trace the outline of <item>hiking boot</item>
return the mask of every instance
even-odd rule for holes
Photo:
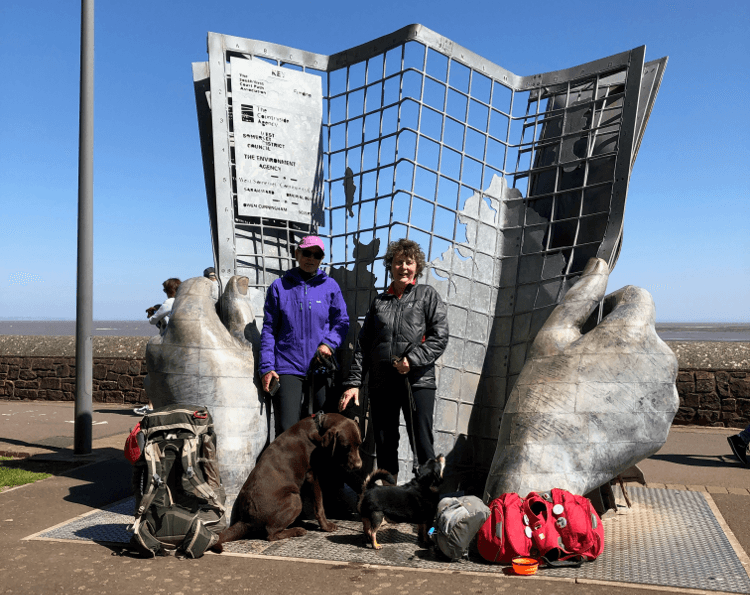
[[[728,436],[727,439],[729,444],[734,454],[746,467],[750,465],[748,464],[747,449],[747,444],[741,439],[739,435]]]

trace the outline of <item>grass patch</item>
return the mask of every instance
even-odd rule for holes
[[[4,456],[0,456],[0,492],[10,488],[30,483],[62,473],[80,465],[80,463],[74,463],[50,461],[35,461],[28,458],[16,458]]]
[[[22,460],[13,459],[10,457],[0,457],[0,489],[4,489],[34,482],[51,476],[50,473],[32,471],[22,468],[20,464]]]

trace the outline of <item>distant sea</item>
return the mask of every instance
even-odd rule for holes
[[[0,320],[0,335],[54,336],[74,336],[76,332],[76,321],[54,320],[44,320],[40,321],[24,320],[17,321],[5,320]],[[149,324],[148,320],[138,321],[129,320],[125,321],[101,321],[93,321],[93,336],[154,336],[158,334],[157,326]]]
[[[669,341],[715,341],[738,342],[750,342],[750,323],[656,323],[657,334],[664,340]]]
[[[664,340],[673,341],[711,341],[750,342],[750,323],[656,323],[657,334]],[[0,335],[62,336],[75,335],[75,321],[44,320],[40,321],[22,320],[18,321],[8,320],[0,320]],[[153,336],[157,334],[157,328],[146,321],[93,321],[93,336]]]

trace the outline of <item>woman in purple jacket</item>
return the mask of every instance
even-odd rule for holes
[[[268,393],[273,379],[278,379],[279,387],[273,398],[277,436],[302,418],[303,395],[312,388],[314,411],[321,410],[325,402],[327,385],[321,375],[307,375],[313,358],[333,358],[335,350],[340,346],[347,334],[349,322],[346,306],[339,285],[319,267],[324,254],[324,242],[318,236],[305,236],[294,253],[298,266],[291,269],[281,278],[274,281],[268,289],[264,309],[264,321],[262,330],[259,372],[261,376],[263,389]],[[308,387],[309,380],[315,385]]]

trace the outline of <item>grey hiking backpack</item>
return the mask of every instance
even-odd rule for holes
[[[133,481],[135,496],[135,521],[129,529],[134,533],[130,542],[143,556],[154,557],[175,549],[186,557],[198,558],[218,540],[218,533],[226,528],[225,493],[220,480],[216,455],[216,437],[211,416],[206,408],[179,404],[164,407],[147,414],[139,424],[145,442],[134,468]]]
[[[467,555],[470,543],[486,520],[490,515],[490,509],[478,498],[474,496],[462,496],[460,497],[447,497],[440,500],[437,510],[437,518],[434,531],[432,536],[442,553],[452,561],[459,560]]]

